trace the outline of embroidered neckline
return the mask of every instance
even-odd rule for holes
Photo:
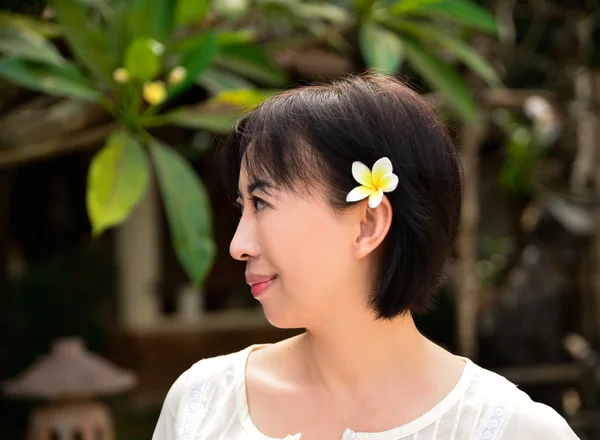
[[[425,428],[440,418],[456,404],[464,394],[470,385],[475,375],[475,364],[468,358],[457,356],[465,362],[463,373],[455,386],[439,403],[422,415],[404,425],[380,432],[356,432],[350,429],[346,430],[342,439],[353,438],[357,435],[363,440],[396,440],[410,435]],[[262,348],[271,344],[255,344],[239,352],[240,357],[236,365],[236,402],[238,409],[239,420],[246,431],[254,440],[301,440],[301,433],[289,435],[284,438],[277,438],[269,437],[259,431],[251,419],[247,403],[246,384],[246,368],[248,357],[254,350]],[[478,439],[479,440],[494,440],[494,437]],[[348,438],[348,434],[353,435]]]

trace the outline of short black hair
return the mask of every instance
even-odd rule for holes
[[[397,190],[386,194],[393,208],[393,221],[385,241],[378,280],[370,295],[369,304],[378,319],[390,319],[407,312],[419,314],[430,310],[435,292],[444,281],[445,263],[451,253],[459,222],[462,196],[462,167],[449,133],[427,101],[400,80],[389,76],[366,74],[351,76],[331,83],[299,87],[271,97],[239,121],[234,132],[222,148],[222,160],[226,186],[233,197],[237,197],[237,186],[242,165],[252,180],[266,180],[274,185],[294,191],[301,189],[305,195],[308,183],[317,182],[327,188],[328,201],[333,209],[342,210],[350,206],[345,200],[346,194],[357,185],[351,173],[352,163],[357,160],[371,167],[380,157],[388,157],[399,180]]]

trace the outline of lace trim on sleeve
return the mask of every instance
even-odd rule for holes
[[[477,440],[495,440],[499,434],[500,430],[504,423],[508,413],[508,409],[506,401],[504,399],[500,399],[496,404],[491,415],[490,416],[485,425],[478,435]]]
[[[189,397],[185,410],[185,413],[181,430],[177,440],[192,440],[194,435],[195,427],[195,423],[197,419],[197,415],[201,405],[202,396],[203,396],[205,388],[205,378],[194,378]]]

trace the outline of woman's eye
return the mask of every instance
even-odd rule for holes
[[[267,206],[265,202],[262,200],[258,198],[253,198],[252,201],[254,205],[256,211],[260,211],[261,210]]]

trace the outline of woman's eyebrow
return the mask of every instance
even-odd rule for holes
[[[269,193],[268,189],[272,188],[272,186],[269,182],[262,180],[256,180],[248,185],[247,187],[247,191],[250,195],[254,192],[261,191],[264,193],[268,194]]]
[[[266,194],[270,194],[269,193],[268,189],[273,187],[269,182],[262,180],[256,180],[247,185],[247,192],[250,196],[254,191],[261,191]],[[244,198],[242,192],[238,187],[237,192],[237,196],[242,199]]]

